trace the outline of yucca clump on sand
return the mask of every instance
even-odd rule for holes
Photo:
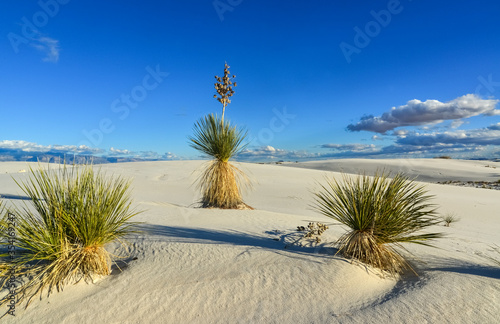
[[[116,241],[121,242],[128,235],[134,232],[134,223],[129,220],[139,212],[132,211],[129,187],[130,182],[120,177],[113,178],[94,171],[90,164],[79,167],[65,165],[56,170],[44,169],[40,167],[36,170],[30,168],[29,180],[18,184],[30,200],[29,205],[14,210],[16,217],[16,234],[15,239],[16,257],[8,263],[17,269],[18,278],[28,274],[30,279],[25,279],[17,294],[19,304],[26,300],[27,307],[32,297],[46,290],[48,296],[54,289],[61,290],[66,283],[93,280],[101,276],[109,275],[111,271],[112,257],[105,247],[109,243]],[[2,245],[8,244],[6,234],[2,232]],[[8,278],[2,277],[3,285]],[[5,297],[1,302],[6,303]]]
[[[241,152],[245,147],[243,143],[247,133],[230,124],[230,122],[224,119],[226,106],[231,102],[229,98],[234,94],[233,86],[237,86],[235,81],[233,85],[232,79],[236,76],[230,77],[229,66],[225,63],[224,73],[223,77],[214,76],[218,82],[214,84],[217,94],[213,96],[223,105],[222,114],[220,118],[216,115],[210,114],[200,119],[194,126],[194,136],[189,138],[190,142],[190,146],[207,155],[213,158],[208,164],[204,170],[198,182],[202,195],[201,204],[205,207],[212,207],[232,209],[236,208],[249,207],[242,201],[241,190],[242,183],[248,184],[248,180],[242,171],[229,162],[231,158]]]
[[[434,206],[428,202],[433,197],[428,195],[424,187],[417,184],[400,173],[390,180],[387,174],[377,174],[373,177],[362,175],[355,177],[343,175],[343,184],[334,179],[328,181],[327,185],[322,185],[322,190],[316,193],[316,210],[324,215],[332,218],[352,229],[338,239],[339,253],[353,260],[357,260],[385,271],[394,276],[408,269],[413,270],[396,248],[402,248],[401,243],[415,243],[427,245],[429,240],[441,237],[441,233],[422,233],[418,231],[437,224],[441,221],[435,212]]]

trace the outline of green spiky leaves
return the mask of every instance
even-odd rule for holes
[[[190,146],[203,153],[220,161],[227,162],[230,158],[239,153],[247,146],[242,143],[247,134],[245,131],[239,129],[235,126],[231,126],[230,121],[223,121],[216,115],[210,114],[200,119],[194,126],[194,136],[189,138],[190,142]]]
[[[129,186],[130,182],[122,178],[113,178],[94,171],[91,165],[70,167],[65,165],[56,170],[42,169],[34,170],[30,168],[31,173],[28,181],[18,184],[30,200],[30,204],[26,204],[23,209],[14,209],[17,219],[15,247],[19,254],[9,263],[18,269],[19,276],[30,274],[31,278],[23,283],[19,291],[19,303],[26,299],[28,304],[32,297],[46,290],[48,295],[54,289],[60,290],[68,282],[82,280],[92,280],[97,276],[109,275],[111,268],[111,255],[105,249],[106,244],[124,239],[128,235],[135,232],[134,227],[135,223],[129,220],[137,214],[131,207]],[[1,244],[6,246],[8,239],[2,231]],[[2,277],[3,284],[7,278]]]
[[[357,260],[389,272],[394,275],[406,268],[412,269],[404,259],[393,247],[401,247],[400,243],[416,243],[429,245],[428,241],[443,236],[439,233],[424,233],[420,231],[437,224],[441,221],[436,214],[434,206],[428,202],[433,197],[428,195],[424,187],[418,185],[400,173],[390,180],[387,174],[376,174],[373,178],[365,175],[355,177],[343,175],[343,183],[338,183],[335,179],[328,181],[327,185],[322,185],[322,191],[315,193],[316,199],[315,209],[324,215],[330,217],[351,229],[338,240],[339,252],[347,257]]]

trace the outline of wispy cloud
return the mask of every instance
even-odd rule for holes
[[[372,152],[377,149],[375,145],[373,144],[360,144],[354,143],[356,144],[323,144],[319,147],[330,149],[334,151],[338,151],[341,152],[345,151],[354,152]]]
[[[384,147],[377,153],[366,157],[433,157],[437,155],[453,155],[457,157],[477,157],[488,147],[477,147],[461,144],[450,144],[434,143],[436,144],[423,146],[419,145],[407,145],[395,144]]]
[[[59,59],[60,48],[59,45],[59,41],[48,37],[40,35],[31,39],[30,45],[36,49],[44,55],[42,59],[43,61],[56,63]]]
[[[499,100],[489,99],[482,99],[473,94],[468,94],[445,103],[435,100],[427,100],[423,102],[417,99],[411,100],[405,105],[394,107],[389,111],[378,117],[372,115],[362,117],[358,123],[347,125],[348,131],[369,131],[384,134],[388,131],[399,127],[408,126],[416,126],[440,123],[446,120],[458,120],[474,116],[481,115],[491,116],[500,114],[500,110],[496,110],[495,107]]]
[[[237,156],[238,160],[247,161],[266,161],[289,160],[298,160],[309,159],[318,157],[318,153],[311,153],[304,151],[290,151],[282,149],[275,148],[272,146],[263,146],[257,148],[245,150]]]
[[[135,159],[156,160],[177,160],[182,159],[172,152],[168,152],[164,154],[159,153],[154,151],[132,151],[124,149],[118,149],[111,147],[109,152],[104,152],[103,156],[114,157],[126,157]]]
[[[141,151],[137,152],[132,152],[132,157],[141,159],[156,160],[179,160],[180,158],[176,155],[174,153],[168,152],[164,154],[159,154],[158,152],[152,151]]]
[[[411,133],[396,140],[396,144],[419,146],[451,145],[470,145],[475,146],[500,145],[500,128],[498,124],[487,128],[470,130],[458,130],[449,132],[420,134],[421,133]]]

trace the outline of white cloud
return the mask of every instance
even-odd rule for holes
[[[165,153],[162,157],[162,159],[167,160],[176,160],[180,159],[177,155],[171,152],[169,152]]]
[[[459,127],[465,123],[465,121],[461,120],[454,120],[450,125],[451,128],[455,129]]]
[[[130,155],[132,152],[128,150],[126,150],[116,149],[112,147],[111,146],[110,151],[112,154],[121,155]]]
[[[364,130],[383,134],[398,127],[407,126],[416,126],[440,123],[446,120],[458,120],[482,114],[488,116],[499,115],[500,111],[495,109],[495,107],[499,100],[489,99],[482,99],[473,94],[468,94],[445,103],[435,100],[427,100],[423,102],[417,99],[411,100],[405,105],[394,107],[390,111],[383,114],[379,117],[371,116],[362,117],[358,123],[347,125],[348,131],[360,131]]]
[[[102,152],[103,150],[96,148],[91,148],[87,146],[83,145],[78,146],[70,145],[47,145],[49,146],[40,145],[36,143],[19,140],[4,140],[0,142],[0,152],[11,151],[19,151],[29,153],[35,152],[44,153],[57,153],[80,154],[97,154]]]
[[[179,160],[180,158],[176,155],[174,153],[168,152],[162,155],[155,151],[140,151],[136,152],[132,151],[127,151],[129,152],[129,156],[135,158],[139,159],[154,160]]]
[[[38,36],[40,37],[33,38],[31,44],[34,48],[43,53],[46,56],[42,60],[46,62],[51,62],[55,63],[58,62],[59,58],[60,49],[59,45],[59,41],[51,38],[43,36]]]
[[[398,130],[394,130],[392,134],[399,137],[403,137],[407,135],[409,132],[408,130],[404,129],[400,129]]]

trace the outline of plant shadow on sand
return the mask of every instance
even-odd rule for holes
[[[30,197],[26,196],[19,195],[5,194],[0,194],[0,198],[4,199],[15,200],[33,200]]]
[[[287,245],[285,241],[287,234],[271,236],[268,232],[264,232],[269,236],[262,236],[236,231],[222,231],[218,230],[170,226],[146,224],[142,224],[137,228],[147,235],[161,236],[173,239],[173,241],[181,243],[210,244],[226,244],[240,246],[260,248],[274,251],[281,254],[288,252],[300,255],[309,255],[323,259],[332,259],[336,253],[338,249],[326,245],[311,246]],[[344,260],[343,258],[335,257],[336,260]]]
[[[324,259],[329,259],[351,263],[351,260],[345,258],[339,255],[336,256],[338,249],[332,246],[325,244],[320,244],[316,246],[303,246],[289,243],[294,241],[298,237],[297,233],[281,233],[276,234],[272,231],[263,232],[262,236],[236,231],[223,231],[219,230],[169,226],[149,224],[142,224],[137,227],[143,234],[157,236],[162,236],[170,239],[174,242],[183,243],[206,244],[224,244],[267,249],[283,254],[288,252],[296,255],[308,255]],[[472,263],[454,259],[441,259],[435,258],[422,260],[410,258],[410,262],[420,276],[418,277],[408,271],[400,277],[400,281],[413,284],[413,282],[426,277],[426,275],[436,271],[452,272],[460,274],[468,274],[496,279],[500,279],[500,269],[493,265],[491,266]],[[363,268],[370,273],[373,269],[361,263],[356,262],[353,264]]]
[[[114,260],[112,265],[111,268],[110,277],[113,277],[119,275],[129,267],[130,263],[131,262],[138,259],[135,257],[131,257],[127,258],[121,258],[118,260]]]
[[[448,258],[444,259],[432,258],[434,259],[426,260],[427,265],[425,269],[426,270],[421,272],[425,275],[425,273],[431,273],[436,271],[451,272],[461,274],[471,275],[495,279],[500,279],[500,267],[492,265],[491,266],[482,264],[473,263],[466,261],[455,259]]]
[[[471,263],[472,262],[449,258],[428,258],[430,259],[416,261],[412,261],[412,268],[415,264],[419,264],[422,266],[417,269],[419,276],[416,276],[410,273],[404,274],[391,291],[386,294],[377,301],[366,306],[360,310],[367,309],[379,306],[392,300],[396,300],[402,295],[409,292],[421,289],[428,284],[431,279],[433,273],[438,272],[445,272],[454,273],[460,275],[469,275],[494,279],[500,279],[500,268],[493,266],[484,265]]]

